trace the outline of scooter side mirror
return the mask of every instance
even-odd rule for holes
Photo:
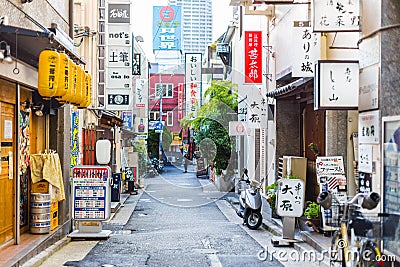
[[[365,197],[364,198],[362,202],[362,207],[369,210],[373,209],[379,204],[380,200],[380,196],[379,194],[375,192],[371,192],[370,194]]]
[[[245,167],[243,170],[243,172],[247,177],[248,175],[248,171]]]
[[[317,198],[317,201],[315,201],[325,209],[329,209],[332,205],[332,194],[329,192],[321,192]]]

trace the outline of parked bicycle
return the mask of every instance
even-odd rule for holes
[[[359,193],[348,201],[347,198],[342,204],[335,195],[328,192],[322,192],[318,197],[317,202],[325,209],[333,209],[332,213],[337,212],[339,215],[338,220],[332,220],[326,223],[328,226],[339,227],[334,233],[332,238],[330,252],[330,266],[352,267],[355,266],[363,267],[368,266],[379,266],[382,255],[377,242],[371,237],[375,236],[372,231],[381,231],[381,220],[376,224],[361,213],[361,207],[370,210],[374,209],[380,201],[380,195],[374,192],[369,194],[363,193]]]

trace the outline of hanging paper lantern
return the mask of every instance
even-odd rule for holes
[[[81,106],[81,107],[86,108],[90,105],[91,101],[91,75],[89,73],[85,73],[85,101]]]
[[[81,67],[81,98],[79,104],[80,108],[86,101],[86,74],[85,70]]]
[[[73,61],[69,58],[68,59],[68,73],[67,75],[68,81],[69,82],[64,84],[69,86],[68,87],[66,91],[66,94],[61,97],[61,101],[64,102],[71,102],[72,98],[73,77],[72,72],[73,74],[73,65],[74,65]]]
[[[72,79],[71,95],[71,99],[70,102],[72,103],[76,103],[77,99],[77,69],[78,69],[76,64],[74,63],[73,62],[72,69],[71,77]]]
[[[77,65],[76,76],[76,90],[75,99],[74,103],[79,106],[82,101],[82,78],[83,80],[82,74],[83,70],[82,69],[79,65]]]
[[[66,102],[62,100],[62,96],[66,95],[69,89],[69,79],[68,75],[69,71],[69,60],[68,56],[64,53],[60,53],[60,72],[58,84],[58,87],[55,95],[57,99],[61,101],[62,102]]]
[[[58,88],[60,69],[60,56],[58,52],[50,50],[44,50],[39,54],[38,77],[38,91],[41,96],[45,98],[50,98],[55,96]]]
[[[82,108],[84,108],[86,103],[86,97],[87,91],[86,80],[87,82],[86,75],[86,71],[82,69],[83,70],[82,75],[82,97],[81,101],[79,105]]]

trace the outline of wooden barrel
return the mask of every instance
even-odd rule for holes
[[[31,196],[31,201],[30,232],[34,234],[44,234],[50,232],[50,213],[51,199],[50,194],[32,193]]]

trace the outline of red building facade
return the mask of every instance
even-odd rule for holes
[[[177,74],[171,71],[173,73],[156,73],[150,72],[149,101],[149,130],[157,122],[159,122],[159,115],[162,108],[162,120],[164,123],[164,127],[168,129],[172,134],[173,140],[170,147],[167,148],[163,147],[165,155],[170,163],[175,164],[179,164],[182,160],[182,140],[180,136],[181,131],[180,120],[185,116],[184,106],[184,74],[182,73]],[[162,88],[162,103],[160,109],[160,92]]]

